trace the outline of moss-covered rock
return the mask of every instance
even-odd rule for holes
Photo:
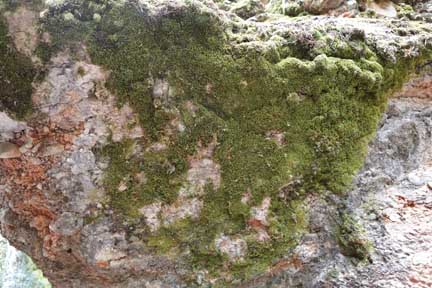
[[[374,132],[389,93],[403,82],[420,58],[411,59],[396,67],[382,59],[365,44],[364,35],[353,31],[347,40],[318,32],[311,38],[297,41],[310,41],[306,50],[297,53],[298,45],[285,51],[283,38],[273,49],[275,57],[261,51],[253,42],[234,46],[228,45],[233,38],[227,33],[220,19],[202,9],[200,5],[172,6],[156,15],[148,7],[129,4],[117,6],[108,1],[98,4],[84,1],[78,5],[52,8],[45,27],[54,35],[53,46],[61,47],[83,39],[87,43],[92,61],[110,70],[109,89],[117,95],[120,103],[129,102],[138,114],[146,133],[145,139],[135,142],[114,143],[101,149],[100,154],[112,160],[105,177],[106,190],[110,193],[110,204],[118,213],[137,225],[141,207],[158,203],[157,217],[164,223],[163,209],[174,209],[182,200],[180,192],[192,167],[191,160],[199,151],[199,147],[215,146],[214,153],[208,157],[220,166],[221,186],[206,185],[203,193],[197,196],[200,202],[199,214],[162,227],[142,238],[155,252],[181,254],[193,267],[209,270],[214,277],[228,271],[242,279],[257,275],[296,244],[298,237],[306,228],[305,211],[301,199],[306,193],[326,191],[339,194],[349,187],[353,175],[362,164],[367,144]],[[230,263],[218,252],[215,241],[220,233],[244,237],[249,248],[241,262]],[[268,241],[257,241],[251,219],[251,207],[259,206],[266,197],[270,197],[269,222],[262,227],[268,235]],[[135,181],[134,176],[141,173],[146,177],[145,183]],[[144,153],[138,155],[133,152],[136,145],[143,147]],[[164,149],[153,151],[155,143],[162,145]],[[271,135],[279,135],[280,143],[273,141]],[[244,202],[245,192],[250,194],[250,201]],[[177,130],[172,123],[178,123],[182,128]]]
[[[404,40],[412,40],[416,43],[428,43],[421,27],[413,28],[415,39],[402,39],[400,35],[388,34],[390,23],[326,18],[278,19],[259,24],[232,17],[204,1],[97,1],[75,0],[52,4],[41,21],[43,31],[50,33],[51,41],[40,44],[36,51],[49,69],[51,58],[59,52],[72,54],[69,58],[90,61],[109,72],[107,83],[102,76],[90,96],[104,102],[103,94],[115,94],[119,108],[128,103],[134,110],[144,131],[144,137],[118,140],[113,137],[107,144],[101,140],[94,152],[100,161],[107,160],[110,164],[104,168],[103,188],[108,193],[102,208],[88,207],[84,229],[91,234],[99,222],[111,220],[114,232],[140,247],[140,253],[169,259],[188,271],[181,276],[192,282],[199,273],[206,274],[207,280],[223,287],[257,277],[288,255],[308,228],[308,206],[304,199],[309,195],[331,194],[341,198],[350,186],[353,176],[362,165],[368,143],[374,133],[389,94],[400,87],[419,64],[430,57],[428,44],[409,50]],[[343,217],[338,239],[343,248],[356,245],[347,255],[365,258],[366,250],[357,241],[358,227]],[[113,266],[124,257],[134,257],[122,251],[113,261]],[[97,269],[110,267],[109,261],[96,261]],[[79,69],[69,74],[85,78],[86,69]],[[106,85],[110,92],[98,93],[99,85]]]
[[[349,214],[344,213],[340,218],[340,222],[337,230],[336,235],[338,242],[342,249],[342,253],[348,256],[357,258],[360,260],[370,260],[370,254],[372,251],[372,245],[365,234],[365,231],[357,221]]]
[[[247,19],[256,15],[264,12],[264,6],[261,0],[242,0],[237,3],[232,7],[230,11],[238,15],[243,19]]]

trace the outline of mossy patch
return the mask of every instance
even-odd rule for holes
[[[266,10],[271,13],[281,14],[291,16],[307,15],[301,2],[300,1],[296,1],[274,0],[270,0],[268,5],[267,6]]]
[[[307,229],[306,210],[302,202],[306,193],[328,191],[341,194],[349,187],[353,176],[362,164],[368,142],[372,137],[389,93],[403,82],[421,59],[410,59],[397,66],[383,61],[365,45],[360,36],[327,48],[328,38],[317,34],[323,45],[320,49],[300,51],[294,47],[283,51],[275,49],[272,57],[253,49],[230,45],[222,24],[214,15],[206,13],[193,6],[172,7],[160,15],[149,15],[147,11],[128,4],[118,7],[110,4],[101,9],[90,9],[88,1],[82,1],[82,5],[53,9],[45,24],[54,37],[53,45],[60,47],[78,40],[86,42],[93,62],[110,70],[109,88],[117,95],[120,104],[128,102],[138,114],[146,135],[143,140],[109,144],[101,150],[101,155],[109,158],[111,162],[106,172],[105,185],[110,197],[110,205],[127,220],[142,224],[138,208],[156,202],[168,205],[176,201],[189,167],[188,159],[198,152],[198,146],[205,147],[215,139],[217,143],[212,159],[221,166],[221,188],[206,187],[206,193],[200,197],[204,206],[198,219],[184,219],[152,233],[148,231],[141,237],[154,251],[186,260],[194,270],[208,270],[213,277],[230,274],[236,279],[247,279],[259,274],[295,246],[300,234]],[[271,239],[266,242],[257,242],[248,224],[251,207],[258,206],[265,197],[271,197],[269,234]],[[250,251],[239,263],[231,263],[215,249],[214,239],[221,234],[245,237]],[[155,105],[154,84],[162,79],[169,83],[171,94],[164,105]],[[269,131],[276,131],[285,138],[282,146],[267,137]],[[168,128],[177,117],[184,123],[184,130],[173,132]],[[146,149],[156,142],[163,142],[167,148],[157,152]],[[240,200],[247,191],[252,195],[247,205]],[[135,175],[141,173],[146,176],[145,184],[136,180]],[[143,148],[141,153],[132,153],[137,145]],[[188,102],[195,107],[193,112],[186,107]],[[93,13],[99,14],[96,22]],[[78,21],[73,26],[69,21]]]
[[[21,118],[29,114],[32,108],[31,102],[32,86],[32,82],[36,74],[36,71],[30,59],[18,52],[14,45],[12,40],[8,34],[7,24],[0,15],[0,100],[0,110],[12,112],[16,117]]]
[[[360,260],[367,260],[370,258],[370,254],[372,250],[372,245],[367,238],[364,230],[362,226],[349,214],[343,213],[340,218],[340,222],[337,228],[336,237],[344,255],[356,258]]]

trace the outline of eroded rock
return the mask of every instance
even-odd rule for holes
[[[27,125],[23,122],[16,121],[12,119],[4,112],[0,112],[0,141],[5,141],[10,140],[14,138],[14,133],[19,133],[23,131],[27,130]]]
[[[6,12],[5,16],[7,20],[10,34],[13,38],[15,46],[18,51],[35,60],[37,59],[33,53],[37,46],[39,39],[39,35],[37,29],[37,14],[33,11],[21,5],[16,11],[12,12]]]
[[[431,41],[430,24],[396,19],[392,23],[386,19],[319,17],[291,18],[265,14],[277,1],[251,1],[253,8],[236,6],[244,3],[228,1],[219,7],[212,1],[152,1],[148,0],[83,6],[81,2],[48,1],[48,11],[33,11],[30,15],[40,15],[44,24],[36,29],[23,25],[32,40],[39,28],[44,41],[28,42],[14,35],[14,44],[31,58],[41,42],[54,50],[43,65],[44,72],[34,83],[33,103],[35,109],[26,122],[19,122],[0,112],[0,141],[21,156],[0,160],[1,232],[18,247],[28,252],[57,287],[152,287],[229,286],[263,287],[271,285],[317,287],[328,285],[343,287],[428,283],[427,242],[430,203],[427,184],[431,179],[425,155],[429,155],[430,113],[423,105],[429,101],[429,73],[411,80],[396,97],[412,96],[413,102],[398,100],[391,102],[365,163],[347,200],[342,196],[363,160],[361,153],[374,132],[386,97],[416,70],[427,70]],[[337,15],[358,10],[356,2],[304,2],[312,13]],[[363,208],[367,195],[376,195],[378,208]],[[359,267],[352,265],[351,255],[374,263]],[[11,33],[16,32],[17,14],[9,14]],[[296,2],[295,13],[277,12],[291,15],[300,15],[303,6]],[[403,267],[410,267],[397,277],[381,275],[394,274]],[[37,9],[29,4],[15,11],[27,11]],[[66,38],[57,34],[59,30],[72,32]],[[397,259],[399,251],[409,254],[409,258]],[[385,268],[384,259],[390,260],[392,268]],[[369,240],[375,245],[375,252],[368,249]],[[423,225],[419,232],[410,228]],[[351,243],[355,251],[347,251]]]
[[[21,155],[21,153],[18,146],[12,143],[6,142],[2,142],[4,143],[0,143],[0,159],[6,159],[19,158]]]
[[[217,248],[220,253],[227,255],[231,261],[241,261],[245,255],[247,251],[247,244],[245,240],[238,238],[234,238],[234,239],[225,235],[220,235],[220,237],[215,240],[215,244]]]
[[[315,14],[323,14],[335,9],[339,7],[344,1],[338,0],[324,0],[326,1],[318,0],[305,0],[304,3],[305,9],[309,12]]]

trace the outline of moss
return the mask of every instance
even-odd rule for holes
[[[0,101],[0,110],[5,110],[13,113],[17,118],[22,118],[30,113],[32,108],[31,102],[32,86],[32,82],[36,74],[36,72],[30,59],[24,55],[20,54],[15,48],[12,40],[8,34],[7,24],[0,16]]]
[[[294,1],[278,0],[270,0],[266,10],[271,13],[281,14],[289,16],[298,16],[303,13],[306,14],[302,5],[301,2]]]
[[[85,70],[83,67],[78,67],[77,74],[81,77],[85,76],[86,71]]]
[[[260,13],[264,12],[264,6],[261,2],[260,0],[241,0],[237,2],[236,2],[231,9],[231,12],[235,13],[239,16],[244,19],[247,19],[256,15]]]
[[[192,6],[168,10],[164,16],[149,16],[132,6],[116,7],[107,4],[103,10],[91,8],[86,0],[81,6],[53,11],[47,22],[56,46],[69,45],[78,38],[87,42],[93,62],[111,70],[108,87],[118,96],[119,104],[129,102],[138,114],[146,135],[145,140],[113,143],[101,149],[100,156],[109,158],[111,163],[106,172],[105,183],[112,207],[126,219],[139,221],[138,208],[157,201],[170,205],[176,200],[178,191],[185,181],[188,166],[187,159],[197,153],[198,142],[204,147],[217,138],[217,145],[213,159],[221,166],[222,182],[220,188],[207,187],[202,199],[204,206],[198,219],[185,219],[152,233],[146,233],[141,237],[156,252],[179,256],[197,270],[207,269],[214,277],[231,273],[238,279],[246,279],[263,272],[272,262],[286,254],[307,227],[303,197],[309,192],[319,193],[325,191],[341,194],[349,187],[352,177],[362,164],[368,142],[372,137],[389,93],[400,86],[421,59],[408,59],[395,65],[382,60],[369,49],[358,35],[349,40],[333,43],[329,37],[315,34],[322,46],[303,51],[278,49],[269,55],[256,50],[254,44],[230,46],[222,25],[215,17]],[[259,206],[264,197],[271,197],[269,234],[272,240],[265,243],[257,243],[247,224],[251,206]],[[221,233],[228,235],[242,235],[247,241],[250,250],[243,262],[231,263],[216,251],[214,240]],[[154,105],[153,84],[160,79],[168,82],[172,93],[163,105]],[[348,223],[339,231],[341,242],[350,245],[355,242],[356,228]],[[142,146],[144,151],[157,141],[167,144],[167,150],[133,154],[135,144]],[[286,144],[278,145],[266,137],[268,131],[276,131],[284,136]],[[186,128],[183,132],[169,132],[170,121],[178,118],[182,120]],[[71,27],[62,15],[67,12],[75,15],[79,23]],[[248,190],[252,196],[249,205],[242,204],[241,197]],[[137,182],[134,176],[143,172],[147,179],[146,183]],[[185,102],[192,103],[196,111],[191,113]],[[100,21],[93,21],[94,12],[101,15]],[[364,255],[363,248],[359,246],[355,254]]]
[[[340,222],[337,230],[336,237],[344,255],[356,258],[360,260],[368,260],[373,247],[370,241],[366,237],[365,232],[361,225],[349,214],[343,213],[340,218]]]
[[[85,217],[84,218],[84,225],[88,225],[95,222],[99,220],[103,215],[99,214],[94,214],[96,215],[88,215]]]
[[[51,45],[47,43],[43,42],[39,42],[37,46],[34,53],[42,62],[43,64],[48,63],[53,55],[53,51]]]
[[[313,46],[315,46],[311,52],[311,55],[327,54],[325,55],[329,56],[334,56],[339,58],[356,60],[363,59],[369,59],[374,57],[374,54],[366,44],[363,39],[364,35],[357,36],[353,35],[350,37],[358,37],[360,38],[350,41],[344,41],[335,37],[330,35],[326,35],[318,39],[317,43]]]
[[[401,5],[396,6],[397,13],[399,18],[401,18],[405,17],[409,19],[414,20],[415,19],[415,15],[416,13],[411,5],[404,3],[399,4]]]
[[[43,6],[44,8],[44,1],[42,0],[26,0],[22,1],[12,0],[3,0],[0,4],[0,10],[3,9],[10,11],[14,11],[20,7],[23,6],[31,7],[35,8],[35,11],[39,11]]]

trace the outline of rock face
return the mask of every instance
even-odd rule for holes
[[[310,0],[306,0],[304,3],[305,9],[310,12],[316,14],[323,14],[335,9],[342,5],[343,1],[339,0],[339,1],[332,0],[324,1],[318,0],[320,1]]]
[[[429,144],[431,140],[431,103],[405,94],[402,98],[391,100],[378,129],[376,138],[371,142],[365,164],[354,180],[354,187],[342,203],[333,199],[310,199],[313,212],[311,233],[305,235],[294,251],[301,264],[296,267],[292,262],[286,265],[292,269],[281,269],[282,273],[276,277],[272,274],[262,278],[261,283],[250,285],[254,287],[279,287],[301,285],[308,287],[428,287],[432,284],[431,273],[432,264],[430,257],[431,214],[431,190],[428,184],[431,179],[431,150]],[[363,226],[362,231],[373,247],[368,264],[360,264],[355,260],[346,257],[344,251],[336,248],[335,239],[329,226],[347,224],[343,217],[334,224],[331,215],[338,215],[340,207],[349,212],[351,216]],[[431,85],[427,80],[423,85]]]
[[[37,269],[35,265],[28,256],[8,244],[7,240],[0,238],[0,283],[2,288],[19,288],[23,287],[46,288],[50,288],[51,286],[46,278],[44,278],[42,272]]]
[[[430,145],[432,128],[430,103],[411,98],[404,98],[391,101],[386,115],[382,121],[376,139],[372,142],[365,166],[358,176],[355,183],[356,187],[351,193],[347,201],[364,226],[373,244],[375,251],[372,264],[357,270],[359,274],[354,280],[351,276],[343,276],[349,279],[349,283],[367,284],[371,287],[429,287],[432,283],[431,273],[432,267],[430,246],[432,226],[431,195],[431,190],[427,184],[432,180],[432,167],[431,163],[432,151]]]
[[[401,4],[389,15],[368,12],[356,18],[322,16],[284,17],[305,12],[349,16],[359,15],[362,3],[326,1],[293,2],[289,1],[96,1],[61,1],[9,2],[0,5],[0,48],[11,61],[0,63],[0,81],[8,88],[0,92],[0,216],[1,232],[14,246],[30,255],[55,287],[430,287],[431,268],[429,247],[432,219],[430,200],[432,182],[430,141],[432,132],[430,101],[432,88],[430,67],[432,38],[426,3],[416,10]]]

